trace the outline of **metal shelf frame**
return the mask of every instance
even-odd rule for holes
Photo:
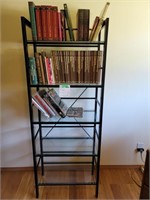
[[[39,196],[39,186],[74,185],[95,185],[95,196],[98,197],[99,189],[100,168],[101,146],[102,129],[103,119],[103,111],[104,93],[105,79],[106,65],[107,45],[108,37],[109,17],[104,22],[102,31],[104,31],[103,40],[101,42],[101,32],[99,35],[98,41],[37,41],[29,40],[27,34],[27,29],[31,29],[31,23],[26,18],[22,16],[21,18],[22,34],[24,51],[25,67],[26,71],[27,87],[29,110],[30,119],[31,135],[32,142],[33,160],[35,186],[36,198],[40,197]],[[94,120],[90,121],[79,121],[75,119],[75,121],[61,121],[61,117],[56,121],[43,121],[40,111],[38,111],[38,119],[36,122],[34,119],[33,106],[32,108],[31,99],[33,90],[36,91],[40,90],[40,88],[50,88],[48,87],[58,88],[60,84],[46,85],[31,85],[30,82],[28,63],[29,51],[28,53],[29,46],[33,46],[33,52],[37,52],[38,47],[62,47],[66,48],[71,47],[81,47],[96,48],[97,51],[103,48],[103,62],[101,70],[102,70],[102,79],[101,84],[71,84],[70,87],[73,88],[85,88],[85,90],[89,88],[94,88],[95,92],[94,97],[81,97],[81,96],[69,98],[67,97],[62,99],[73,99],[75,103],[79,99],[84,101],[89,100],[95,100],[94,105]],[[39,166],[43,177],[45,172],[44,166],[51,165],[56,165],[66,165],[70,164],[77,165],[81,164],[86,166],[87,164],[91,166],[91,174],[95,177],[93,181],[83,182],[44,182],[39,181]],[[44,150],[43,141],[47,141],[56,140],[91,140],[92,144],[92,151],[48,151]],[[65,137],[61,137],[51,136],[50,134],[53,129],[60,128],[69,128],[72,127],[77,128],[82,128],[85,133],[85,136],[73,136]],[[47,157],[90,157],[92,161],[54,162],[46,161],[43,159]],[[37,152],[36,147],[36,143],[37,137],[39,140],[40,152]],[[93,136],[89,135],[85,128],[92,128],[93,132]],[[41,131],[45,128],[49,128],[48,132],[44,137]],[[35,131],[35,126],[39,129]],[[100,118],[97,121],[97,116]]]

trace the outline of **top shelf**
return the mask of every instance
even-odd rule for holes
[[[47,46],[56,47],[61,45],[61,47],[98,47],[99,44],[104,45],[105,43],[101,41],[48,41],[50,40],[46,41],[37,41],[29,40],[28,39],[27,44],[32,44],[40,47],[41,46]]]
[[[100,40],[94,41],[58,41],[42,40],[26,40],[26,43],[30,45],[30,44],[35,46],[38,47],[61,47],[59,46],[64,47],[91,47],[89,48],[93,47],[97,48],[98,46],[98,49],[100,45],[105,45],[106,43],[106,41],[98,41]],[[22,15],[21,19],[25,29],[27,28],[25,27],[27,27],[31,28],[31,24],[29,20],[28,20],[24,17]],[[103,28],[106,28],[108,25],[109,18],[106,18],[106,19],[103,24]],[[77,29],[72,29],[75,30]]]

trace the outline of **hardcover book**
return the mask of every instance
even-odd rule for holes
[[[40,96],[45,100],[46,98],[48,103],[49,102],[55,110],[60,116],[65,117],[67,112],[68,108],[59,96],[56,91],[52,88],[51,88],[47,91],[44,89],[40,90],[39,92]]]
[[[41,12],[41,6],[35,6],[35,10],[36,22],[37,36],[37,39],[40,40],[44,39],[43,38],[42,33],[42,27]]]
[[[35,11],[35,4],[31,1],[29,1],[28,4],[29,9],[29,13],[31,25],[32,36],[33,40],[37,40],[37,33],[36,26]]]
[[[78,9],[77,16],[77,40],[80,41],[88,41],[89,39],[89,26],[90,14],[90,10],[88,9]]]
[[[82,118],[83,116],[83,108],[81,107],[69,107],[69,108],[66,115],[69,117],[77,117]]]
[[[32,97],[32,104],[38,109],[47,117],[49,118],[50,116],[49,115],[41,105]]]
[[[36,68],[35,57],[29,57],[29,64],[30,78],[30,83],[34,85],[38,84],[37,73]]]
[[[32,97],[40,106],[41,107],[42,107],[49,116],[50,117],[55,116],[55,114],[52,110],[44,100],[42,96],[40,91],[36,92]]]
[[[70,15],[67,4],[64,4],[64,11],[65,17],[67,24],[70,38],[71,41],[74,41],[75,40],[73,31],[71,18]]]
[[[103,10],[102,11],[101,15],[100,15],[98,24],[95,31],[91,40],[95,41],[99,34],[102,28],[104,20],[105,15],[110,4],[108,1],[105,5]]]

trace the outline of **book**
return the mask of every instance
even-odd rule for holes
[[[81,51],[67,50],[59,51],[53,50],[52,52],[51,50],[52,69],[53,69],[52,73],[54,74],[55,79],[55,83],[95,83],[99,82],[97,79],[99,72],[100,74],[101,68],[101,64],[102,57],[101,55],[102,51]]]
[[[47,14],[48,10],[47,6],[43,5],[41,7],[41,13],[42,27],[42,32],[43,40],[48,40],[48,33],[47,18]]]
[[[53,112],[46,102],[44,100],[42,95],[41,94],[41,90],[39,90],[39,91],[34,94],[33,94],[32,98],[36,100],[35,101],[41,106],[39,107],[42,107],[49,116],[50,117],[55,116],[54,112]]]
[[[65,114],[69,117],[77,117],[82,118],[83,116],[83,108],[81,107],[69,107],[67,111],[67,114]]]
[[[52,22],[53,36],[53,40],[57,41],[61,40],[59,38],[59,27],[58,12],[58,7],[56,6],[51,6],[52,14]]]
[[[39,53],[35,52],[35,56],[36,66],[38,79],[38,83],[41,84],[43,83],[42,73],[41,69],[40,60]]]
[[[46,15],[47,21],[47,33],[48,35],[47,36],[48,40],[53,40],[54,39],[53,36],[53,19],[52,6],[47,6],[47,17]]]
[[[29,57],[29,65],[30,79],[30,83],[34,85],[38,84],[38,81],[36,68],[35,57]]]
[[[78,9],[77,14],[77,40],[79,41],[83,41],[83,34],[84,36],[83,32],[84,34],[83,23],[83,17],[84,13],[83,9]]]
[[[100,18],[97,16],[96,16],[91,30],[89,38],[90,42],[92,40],[98,25]]]
[[[101,15],[100,15],[98,24],[96,29],[94,33],[92,38],[89,40],[91,40],[95,41],[97,38],[101,30],[104,20],[105,15],[110,4],[108,1],[105,5],[103,10],[102,11]]]
[[[74,41],[75,40],[73,31],[71,18],[70,15],[67,4],[64,4],[64,11],[65,17],[67,24],[69,35],[71,41]]]
[[[90,14],[90,10],[88,9],[84,9],[83,21],[83,25],[84,31],[83,32],[84,34],[83,39],[84,41],[88,41],[89,39],[89,28]]]
[[[41,12],[41,7],[39,6],[35,6],[35,10],[36,22],[37,36],[37,40],[42,40],[43,39],[42,32],[42,27]]]
[[[60,25],[61,23],[61,28],[62,40],[65,41],[66,41],[66,29],[65,16],[64,11],[62,8],[60,11],[60,17],[61,21]]]
[[[53,103],[54,107],[59,114],[63,117],[65,117],[68,109],[67,105],[66,105],[57,93],[53,88],[50,88],[47,93],[47,94],[51,99],[54,103],[54,105]]]
[[[52,106],[55,110],[61,117],[65,117],[67,112],[68,108],[59,96],[56,91],[52,88],[51,88],[47,91],[44,89],[40,90],[39,92],[40,96],[45,100],[46,98],[47,100]]]
[[[49,118],[50,117],[48,113],[42,108],[44,107],[40,107],[42,106],[32,97],[32,104],[38,109],[47,117]]]
[[[29,13],[31,25],[32,36],[33,40],[37,40],[37,31],[36,26],[35,11],[35,4],[31,1],[28,2]]]
[[[80,41],[88,41],[89,39],[89,26],[90,14],[90,10],[88,9],[78,9],[77,16],[77,40]]]

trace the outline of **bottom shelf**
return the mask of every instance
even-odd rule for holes
[[[40,186],[53,185],[96,185],[95,175],[93,174],[92,173],[92,167],[90,166],[86,166],[82,165],[78,166],[71,165],[69,166],[54,166],[48,167],[47,165],[44,169],[44,173],[43,177],[40,170],[39,173],[39,181],[38,185]]]

